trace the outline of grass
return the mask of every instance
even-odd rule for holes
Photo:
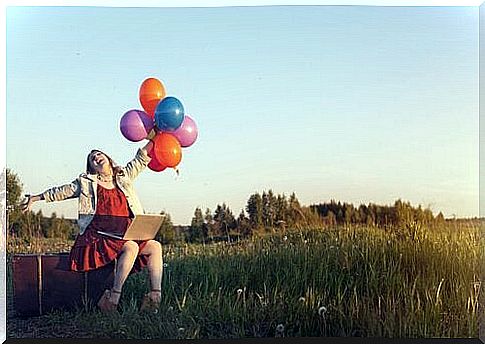
[[[140,314],[138,309],[142,296],[148,290],[147,271],[128,277],[121,303],[121,314],[107,317],[91,307],[81,308],[76,312],[57,311],[39,318],[46,331],[37,336],[53,336],[57,333],[104,338],[220,338],[295,336],[325,336],[408,337],[478,337],[478,299],[482,286],[480,279],[481,243],[479,225],[466,225],[458,227],[449,226],[434,230],[420,229],[409,236],[400,231],[358,226],[321,229],[290,230],[276,234],[270,234],[233,244],[164,246],[164,271],[162,301],[159,314]],[[20,336],[8,330],[10,337]]]

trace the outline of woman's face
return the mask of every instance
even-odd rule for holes
[[[98,173],[103,172],[110,172],[111,170],[111,166],[109,160],[106,155],[98,151],[95,151],[89,154],[89,161],[93,170],[94,170]]]

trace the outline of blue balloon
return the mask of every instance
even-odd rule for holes
[[[173,97],[165,97],[160,101],[155,110],[155,119],[156,125],[160,130],[167,131],[174,131],[181,126],[184,119],[184,108],[181,102],[177,98]]]

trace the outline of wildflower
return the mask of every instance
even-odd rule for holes
[[[168,309],[168,311],[173,311],[173,307],[171,305]]]
[[[304,297],[300,297],[299,300],[299,302],[305,302],[305,298]]]
[[[185,330],[185,328],[181,327],[177,330],[180,332],[184,332]]]
[[[276,328],[276,332],[279,333],[283,333],[284,331],[284,325],[282,324],[278,324]]]
[[[318,314],[323,317],[324,317],[326,312],[327,312],[327,310],[325,306],[321,306],[318,310]]]
[[[237,294],[239,295],[244,291],[240,288],[238,289],[237,290]]]
[[[334,249],[334,246],[333,245],[328,248],[330,249]]]
[[[288,239],[286,235],[283,237],[284,242],[285,241],[287,241],[287,239]]]
[[[306,240],[304,240],[304,244],[307,244],[308,241]]]
[[[168,267],[168,264],[167,263],[163,263],[163,267],[166,268]]]

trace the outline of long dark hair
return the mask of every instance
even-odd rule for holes
[[[91,165],[90,159],[89,159],[91,154],[95,152],[98,152],[104,154],[108,159],[114,175],[123,174],[122,168],[115,163],[111,157],[106,154],[102,151],[95,149],[94,149],[87,155],[86,172],[88,174],[96,174],[96,172]]]

